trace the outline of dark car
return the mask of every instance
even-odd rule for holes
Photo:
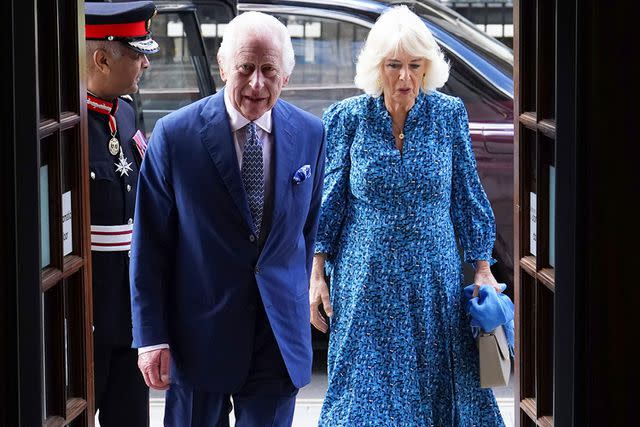
[[[513,282],[513,53],[509,48],[478,30],[473,24],[457,13],[432,0],[409,1],[329,0],[321,3],[305,0],[239,0],[237,4],[237,12],[260,11],[274,15],[289,28],[295,52],[296,65],[288,85],[282,92],[283,98],[319,116],[329,105],[338,100],[362,93],[353,85],[356,59],[370,28],[381,13],[394,4],[406,4],[422,18],[443,49],[451,65],[450,79],[440,91],[462,98],[469,113],[471,134],[480,176],[495,213],[497,222],[497,234],[494,255],[499,261],[493,269],[498,281]],[[161,53],[152,57],[152,64],[141,82],[142,113],[148,134],[158,117],[215,91],[215,85],[221,86],[215,58],[226,23],[237,13],[231,0],[180,0],[168,2],[158,0],[159,15],[154,21],[152,29],[155,39],[161,44]]]
[[[207,17],[213,16],[220,21],[221,26],[230,21],[236,14],[236,1],[219,0],[199,3],[188,1],[176,1],[168,2],[160,0],[155,2],[159,13],[152,19],[151,31],[160,48],[160,52],[150,56],[151,66],[144,73],[139,83],[139,92],[135,97],[138,108],[139,127],[143,129],[149,137],[157,120],[167,114],[200,99],[216,92],[216,84],[220,83],[215,62],[215,53],[206,48],[212,46],[219,46],[220,37],[214,37],[218,30],[217,24]],[[210,68],[214,62],[216,69]],[[214,38],[209,37],[213,32]]]

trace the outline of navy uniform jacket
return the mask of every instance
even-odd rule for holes
[[[92,267],[94,314],[94,340],[103,344],[114,344],[130,346],[132,339],[128,272],[129,268],[130,245],[118,245],[130,240],[131,234],[127,229],[132,228],[140,155],[136,150],[133,138],[137,131],[134,110],[126,101],[119,100],[115,115],[117,126],[117,137],[129,168],[127,176],[117,172],[115,164],[119,162],[119,155],[112,155],[109,151],[109,142],[111,135],[108,122],[109,115],[88,110],[91,215],[92,237]]]

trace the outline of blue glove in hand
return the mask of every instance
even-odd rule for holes
[[[502,293],[497,293],[493,286],[485,285],[480,285],[478,296],[472,297],[476,285],[472,284],[464,287],[464,294],[469,300],[466,306],[466,311],[471,317],[471,325],[475,337],[480,329],[486,332],[490,332],[502,324],[509,344],[511,354],[513,355],[514,337],[514,305],[508,296]],[[506,285],[502,283],[500,285],[502,291],[506,290]]]
[[[480,327],[486,332],[491,332],[497,327],[513,320],[514,314],[514,306],[509,297],[502,293],[498,294],[492,286],[486,285],[480,286],[478,297],[471,298],[474,289],[474,285],[470,285],[464,288],[465,297],[469,298],[466,308],[467,312],[471,315],[471,325]],[[503,290],[506,289],[506,285],[502,284]]]

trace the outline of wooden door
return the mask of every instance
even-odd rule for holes
[[[79,0],[36,0],[28,3],[16,0],[3,3],[3,68],[11,76],[2,82],[4,112],[7,125],[3,126],[2,169],[1,181],[4,194],[0,217],[3,223],[0,238],[2,246],[0,320],[2,346],[16,350],[3,355],[2,365],[7,367],[0,396],[6,404],[0,416],[0,424],[18,426],[93,426],[92,324],[88,194],[88,164],[84,60],[84,2]]]
[[[515,370],[516,376],[515,396],[516,424],[520,426],[553,426],[554,380],[554,311],[556,283],[555,278],[555,220],[556,180],[555,59],[556,50],[555,29],[556,6],[554,0],[514,1],[515,107],[515,182],[514,201],[515,261],[514,272],[517,334]]]

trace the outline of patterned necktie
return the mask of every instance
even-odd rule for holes
[[[242,178],[250,210],[254,223],[254,230],[259,237],[263,213],[264,197],[264,184],[263,161],[262,145],[257,135],[255,123],[251,122],[246,127],[246,140],[244,145],[241,169]]]

